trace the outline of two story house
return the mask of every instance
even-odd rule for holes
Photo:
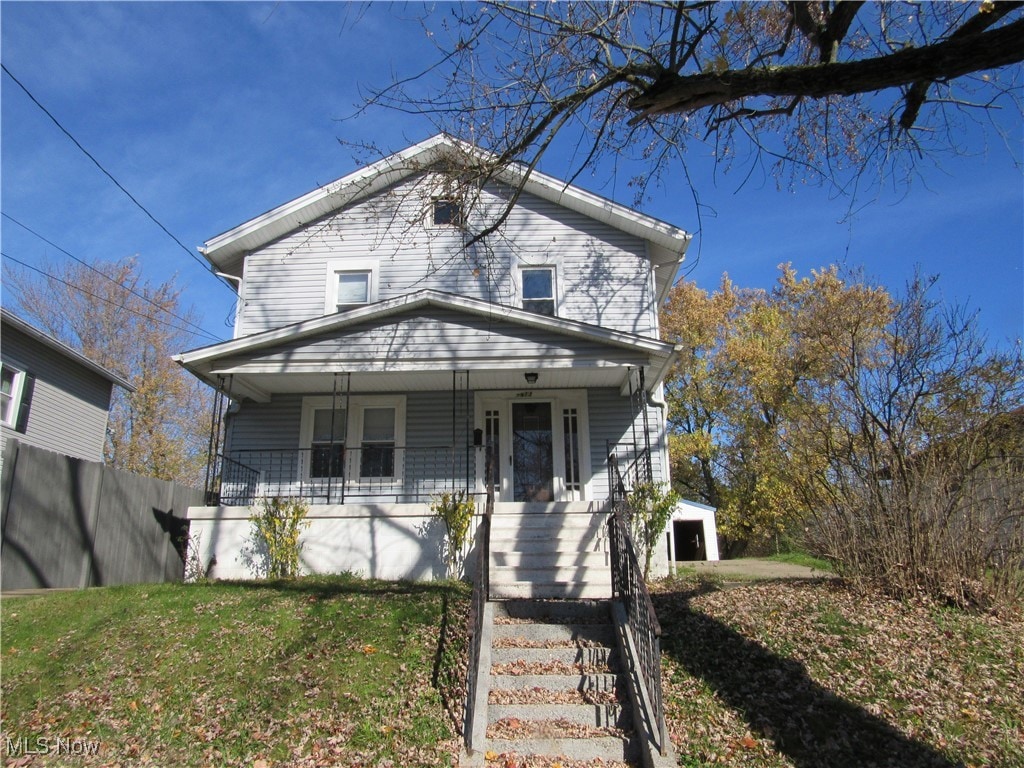
[[[608,507],[610,468],[667,481],[666,415],[661,382],[674,361],[675,345],[659,340],[658,307],[670,289],[691,238],[688,233],[549,176],[512,167],[482,177],[486,153],[440,134],[276,208],[208,241],[201,251],[214,267],[240,286],[235,339],[180,354],[176,360],[227,398],[214,426],[218,458],[211,470],[209,505],[188,511],[204,564],[215,577],[249,577],[250,506],[263,496],[298,497],[310,503],[310,525],[304,534],[303,569],[314,572],[349,570],[380,578],[443,577],[442,529],[428,507],[437,492],[463,489],[481,499],[489,475],[496,495],[491,551],[492,592],[500,596],[601,596],[609,593],[602,529]],[[664,569],[667,547],[655,560]]]

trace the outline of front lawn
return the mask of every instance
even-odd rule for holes
[[[451,709],[461,706],[459,683],[468,592],[464,585],[368,582],[344,576],[269,583],[164,584],[99,589],[4,600],[2,610],[3,756],[7,765],[17,757],[26,764],[199,766],[332,765],[442,766],[457,763],[458,741]]]

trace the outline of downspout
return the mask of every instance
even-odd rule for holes
[[[242,295],[243,278],[219,271],[214,275],[235,283],[237,296],[234,315],[233,332],[233,338],[238,338],[240,325],[239,320],[242,309],[245,303],[245,301]]]

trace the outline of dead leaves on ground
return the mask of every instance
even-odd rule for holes
[[[662,647],[670,731],[677,751],[705,764],[788,766],[796,764],[884,764],[891,758],[902,766],[999,765],[1024,764],[1024,624],[1021,620],[971,614],[926,603],[917,604],[849,591],[840,585],[819,582],[751,584],[725,591],[709,591],[695,583],[665,582],[654,597],[665,636]],[[862,742],[878,742],[876,749]]]

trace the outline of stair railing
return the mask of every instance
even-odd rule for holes
[[[482,745],[475,743],[475,722],[477,717],[486,716],[486,712],[477,711],[477,693],[485,610],[489,597],[489,559],[491,522],[494,506],[492,451],[489,446],[485,449],[485,480],[486,498],[483,516],[478,528],[476,552],[476,570],[470,610],[470,622],[472,627],[467,674],[467,694],[463,727],[463,737],[467,751],[471,754]]]
[[[661,675],[661,657],[660,640],[663,632],[656,615],[630,531],[629,521],[632,515],[624,482],[613,453],[609,457],[609,473],[612,509],[609,519],[609,539],[611,555],[612,598],[620,599],[625,609],[627,623],[635,646],[637,658],[633,662],[646,692],[652,722],[658,730],[658,749],[663,756],[667,754],[666,728]]]

